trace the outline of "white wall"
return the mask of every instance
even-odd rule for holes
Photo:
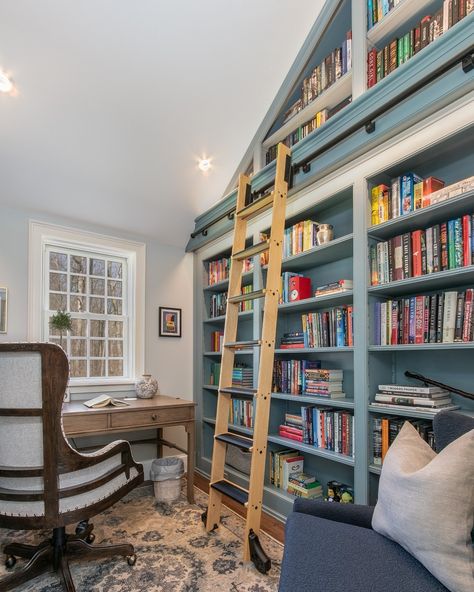
[[[28,221],[32,219],[68,226],[121,238],[142,242],[146,244],[145,369],[158,379],[161,393],[188,399],[193,398],[193,256],[176,247],[161,244],[157,241],[99,226],[81,224],[73,220],[0,206],[0,286],[8,287],[8,334],[0,334],[0,341],[23,341],[27,339],[28,263]],[[158,336],[158,306],[168,306],[182,309],[182,338],[163,338]],[[164,437],[185,446],[184,430],[180,428],[167,429]],[[136,452],[141,461],[153,457],[153,447],[140,447]]]

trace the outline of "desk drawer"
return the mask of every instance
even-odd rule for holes
[[[107,429],[107,420],[108,414],[104,413],[98,414],[87,414],[65,416],[63,418],[63,425],[66,434],[92,433],[98,431],[103,431]]]
[[[126,427],[138,427],[159,424],[176,422],[192,419],[192,411],[188,406],[180,409],[173,408],[167,409],[127,411],[111,414],[111,428]]]

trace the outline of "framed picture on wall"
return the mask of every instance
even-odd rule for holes
[[[0,287],[0,333],[6,333],[7,331],[7,287]]]
[[[182,321],[182,309],[165,307],[159,307],[159,337],[181,337],[182,335],[181,327]]]

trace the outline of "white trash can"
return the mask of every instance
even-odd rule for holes
[[[150,472],[150,477],[154,484],[154,493],[157,501],[170,503],[178,500],[180,495],[181,487],[181,479],[184,474],[184,465],[183,460],[175,457],[165,457],[153,461]]]

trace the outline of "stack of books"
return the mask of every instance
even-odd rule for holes
[[[326,311],[311,313],[302,315],[302,322],[304,341],[304,347],[311,348],[353,346],[353,309],[352,305],[348,305],[330,309]]]
[[[372,285],[379,285],[395,281],[472,265],[474,264],[474,213],[465,215],[422,230],[417,230],[396,236],[387,241],[380,242],[370,247],[370,258],[371,280]]]
[[[297,473],[290,476],[287,488],[287,492],[295,496],[305,499],[323,499],[323,491],[320,482],[316,480],[316,477],[302,473]]]
[[[345,394],[343,391],[343,370],[339,369],[315,369],[309,368],[305,370],[305,389],[304,394],[331,399],[336,399],[345,398]]]
[[[303,442],[303,421],[302,416],[297,414],[285,413],[285,418],[284,423],[279,425],[279,435],[286,438],[300,442]]]
[[[468,342],[474,341],[473,305],[474,295],[474,289],[470,288],[464,291],[452,291],[442,292],[430,295],[421,295],[375,303],[374,318],[374,345],[381,345]]]
[[[245,388],[253,388],[253,368],[243,367],[234,367],[232,375],[232,385],[236,387]]]
[[[373,419],[372,445],[373,451],[373,464],[377,466],[381,466],[388,450],[406,421],[406,418],[395,417],[377,417]],[[435,450],[435,445],[434,434],[431,420],[408,420],[417,430],[423,439]]]
[[[280,349],[299,349],[305,347],[305,338],[303,332],[299,331],[294,331],[292,332],[284,333],[280,340]]]
[[[402,409],[407,407],[419,411],[427,412],[435,414],[441,410],[459,408],[452,401],[450,392],[439,387],[429,386],[417,386],[407,385],[389,384],[387,385],[379,385],[379,391],[375,396],[375,402],[371,404],[374,406],[398,408]]]
[[[274,392],[278,392],[297,395],[305,394],[306,388],[306,375],[305,371],[310,368],[316,369],[321,367],[321,362],[316,360],[274,360],[273,387]]]
[[[442,7],[431,15],[425,15],[417,25],[398,38],[394,39],[378,52],[376,48],[371,49],[368,54],[368,87],[370,88],[439,37],[450,28],[469,14],[474,11],[474,3],[470,0],[444,0]],[[368,16],[368,24],[369,28],[384,16],[384,11],[379,8],[381,4],[390,5],[390,0],[368,0],[369,5]]]
[[[339,293],[352,290],[353,288],[353,281],[346,279],[342,279],[337,281],[317,287],[315,293],[316,297]]]

